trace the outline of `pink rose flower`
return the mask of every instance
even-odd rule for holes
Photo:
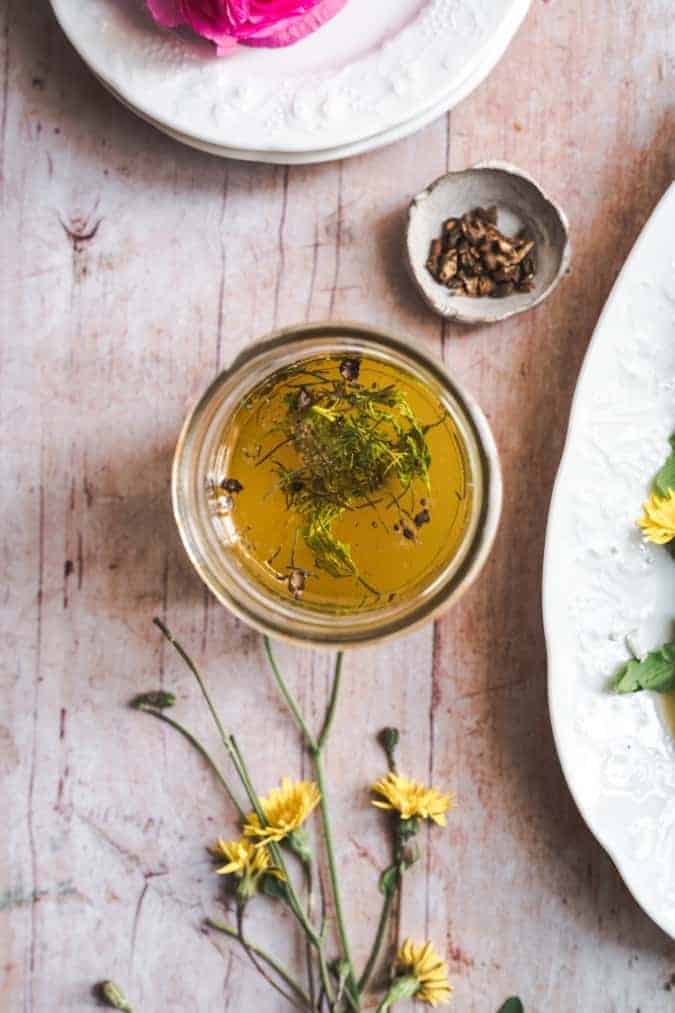
[[[287,46],[298,41],[316,30],[341,10],[348,0],[147,0],[148,7],[155,21],[165,27],[189,26],[194,32],[214,42],[219,54],[226,53],[238,44],[271,47]]]

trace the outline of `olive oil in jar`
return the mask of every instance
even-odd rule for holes
[[[335,613],[372,611],[416,596],[443,573],[462,545],[471,513],[473,485],[465,444],[455,421],[435,394],[406,369],[370,357],[346,358],[324,356],[300,361],[278,371],[252,390],[226,422],[210,472],[209,499],[211,515],[224,550],[234,554],[238,566],[261,585],[299,607]]]

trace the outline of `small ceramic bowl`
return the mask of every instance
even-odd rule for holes
[[[564,213],[541,189],[529,175],[505,163],[489,161],[465,170],[449,173],[437,180],[412,200],[409,208],[406,243],[408,262],[414,280],[428,305],[445,318],[471,324],[480,324],[500,321],[534,307],[550,294],[568,269],[571,257],[567,220]],[[431,241],[440,235],[443,222],[450,217],[458,217],[476,207],[488,207],[495,204],[498,211],[498,227],[508,237],[525,227],[536,241],[536,272],[532,291],[515,293],[503,298],[476,298],[456,294],[435,280],[426,266]]]

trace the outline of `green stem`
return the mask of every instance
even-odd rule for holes
[[[176,730],[189,742],[208,764],[236,809],[240,818],[245,816],[244,811],[235,796],[231,788],[220,771],[215,762],[203,745],[181,724],[162,712],[147,706],[142,706],[137,709],[143,712],[149,714],[166,723]]]
[[[338,933],[344,957],[349,970],[346,992],[352,1006],[359,1010],[358,993],[354,994],[356,987],[356,977],[350,951],[341,899],[341,895],[335,859],[331,824],[328,805],[321,750],[314,752],[314,759],[317,781],[321,796],[320,807],[323,825],[327,860],[333,895]]]
[[[365,967],[358,984],[358,988],[361,993],[366,989],[380,954],[392,908],[397,893],[400,886],[389,892],[385,895],[380,918],[374,941]]]
[[[194,676],[205,699],[224,744],[229,752],[228,739],[217,712],[208,692],[202,677],[197,667],[180,643],[174,638],[171,632],[160,618],[155,617],[153,621],[183,660]]]
[[[240,902],[237,906],[237,929],[238,937],[249,959],[256,970],[261,976],[272,988],[292,1005],[297,1007],[297,1003],[292,994],[284,990],[268,973],[266,969],[262,966],[253,950],[250,947],[245,935],[244,926],[245,904]]]
[[[303,862],[303,867],[305,875],[307,898],[307,917],[309,922],[313,924],[313,877],[311,861]],[[314,1009],[316,1006],[316,996],[314,975],[312,963],[312,946],[311,941],[307,938],[306,945],[306,963],[309,995]]]
[[[265,646],[278,688],[308,746],[314,762],[317,781],[321,797],[320,807],[338,931],[343,956],[349,968],[349,975],[346,992],[346,996],[353,1009],[359,1010],[359,1001],[356,992],[356,978],[347,935],[336,866],[330,816],[328,807],[322,753],[333,724],[342,680],[342,670],[343,654],[339,652],[336,659],[333,682],[323,725],[318,741],[308,729],[295,698],[289,689],[278,667],[269,638],[265,638]]]
[[[299,707],[294,697],[288,688],[282,676],[277,664],[269,637],[265,636],[264,641],[266,651],[273,673],[278,688],[307,744],[311,748],[317,748],[317,743],[305,722]]]
[[[323,942],[306,916],[297,894],[281,849],[277,843],[269,842],[268,848],[277,868],[283,873],[290,908],[308,938],[314,946],[318,953],[322,979],[327,994],[331,999],[333,994],[324,954]],[[226,737],[226,742],[233,758],[234,763],[250,800],[262,826],[266,826],[266,821],[259,797],[254,787],[243,756],[234,737],[231,735]]]
[[[221,932],[240,943],[244,948],[249,950],[267,964],[285,983],[306,1007],[312,1009],[309,997],[302,987],[280,963],[263,949],[248,940],[243,939],[238,932],[225,924],[207,917],[206,924],[214,930]]]
[[[220,735],[222,741],[232,761],[246,791],[250,801],[263,826],[265,821],[259,799],[254,789],[241,754],[232,735],[226,733],[206,686],[201,673],[192,659],[161,619],[156,617],[153,621],[177,652],[196,679]]]
[[[234,735],[228,735],[225,741],[226,747],[231,756],[236,769],[248,796],[252,806],[260,822],[261,826],[266,827],[267,823],[259,796],[255,789],[244,759]]]
[[[155,617],[153,621],[180,656],[196,679],[219,732],[222,741],[231,759],[252,806],[262,826],[267,824],[259,797],[255,789],[242,754],[233,735],[226,733],[199,670],[183,647],[173,636],[161,619]],[[284,873],[290,909],[317,950],[323,986],[330,1001],[335,999],[325,958],[323,942],[307,919],[294,887],[280,848],[277,843],[268,846],[276,865]]]
[[[336,658],[333,684],[324,722],[318,741],[318,749],[322,749],[330,733],[335,715],[339,693],[342,682],[342,674],[343,652],[339,652]]]

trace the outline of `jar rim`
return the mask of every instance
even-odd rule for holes
[[[186,417],[176,447],[172,472],[172,507],[183,545],[196,571],[215,597],[240,619],[265,634],[309,646],[353,647],[387,639],[411,631],[453,605],[475,580],[486,561],[495,538],[502,506],[502,481],[497,449],[488,422],[479,406],[442,364],[406,340],[379,329],[344,320],[304,324],[278,330],[240,352],[229,366],[216,375]],[[452,404],[454,422],[460,423],[473,468],[479,470],[480,495],[471,512],[470,523],[458,550],[425,592],[408,602],[361,613],[336,614],[316,611],[270,597],[251,576],[248,580],[227,561],[227,553],[217,552],[212,525],[206,523],[200,486],[205,476],[199,465],[208,427],[230,398],[230,414],[257,383],[283,367],[282,357],[294,362],[318,354],[330,354],[328,343],[334,352],[372,354],[377,358],[391,357],[430,388],[430,379]]]

